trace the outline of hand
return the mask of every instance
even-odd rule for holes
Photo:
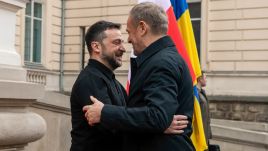
[[[103,109],[104,104],[95,98],[96,97],[90,96],[90,98],[93,103],[92,105],[87,105],[83,107],[83,111],[86,112],[85,115],[85,116],[87,120],[89,125],[93,126],[95,124],[100,122],[102,107]]]
[[[182,129],[186,128],[188,123],[187,116],[181,115],[174,115],[173,118],[173,120],[169,128],[168,128],[163,132],[166,134],[181,134],[185,131]]]

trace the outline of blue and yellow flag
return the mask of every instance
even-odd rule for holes
[[[207,145],[204,133],[202,117],[201,112],[200,103],[198,100],[198,93],[196,85],[197,83],[197,77],[201,76],[201,71],[196,44],[192,27],[192,24],[190,19],[190,15],[188,7],[186,0],[170,0],[171,3],[176,17],[178,27],[182,37],[183,42],[189,58],[190,62],[188,65],[193,70],[192,77],[194,88],[195,101],[194,106],[194,112],[192,125],[193,127],[193,132],[191,138],[197,151],[203,151],[207,149]]]

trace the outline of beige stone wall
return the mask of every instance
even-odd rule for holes
[[[258,102],[253,99],[252,100],[248,100],[248,102],[244,101],[236,101],[232,100],[224,101],[210,101],[210,112],[211,118],[216,119],[225,119],[239,121],[259,122],[261,122],[268,123],[268,113],[267,115],[268,107],[268,103],[265,103],[265,99],[262,99],[264,100]]]
[[[25,34],[24,33],[21,28],[22,20],[22,16],[21,18],[23,11],[19,11],[16,15],[16,24],[15,31],[16,29],[15,42],[15,47],[16,51],[20,54],[23,54],[22,50],[24,50],[21,48],[22,44],[22,37],[24,36],[21,36]]]
[[[211,95],[260,96],[268,96],[268,91],[264,90],[268,85],[268,1],[266,0],[217,0],[203,0],[202,11],[202,37],[201,35],[202,43],[202,68],[208,72],[208,93]]]
[[[45,41],[47,46],[48,46],[46,50],[47,52],[46,62],[48,69],[55,71],[59,71],[60,65],[60,56],[61,36],[61,15],[62,17],[61,10],[61,0],[47,0],[47,6],[46,13],[48,13],[47,15],[45,27],[48,32],[46,32],[47,34]]]
[[[209,66],[208,70],[211,71],[268,71],[268,1],[264,0],[226,0],[220,1],[214,0],[210,0],[209,5],[209,11],[208,18],[209,38],[208,47],[209,57],[208,55]]]

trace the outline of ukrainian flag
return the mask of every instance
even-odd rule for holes
[[[203,124],[201,113],[200,103],[198,100],[198,93],[196,85],[197,83],[197,77],[201,76],[201,70],[197,51],[196,44],[192,27],[192,24],[190,19],[190,15],[188,7],[186,0],[170,0],[171,3],[173,8],[174,13],[176,17],[177,26],[178,26],[182,39],[184,45],[189,59],[188,66],[190,68],[192,68],[191,74],[193,82],[194,88],[195,101],[194,104],[194,112],[192,124],[193,128],[193,132],[191,138],[194,145],[197,151],[203,151],[207,149],[207,145],[204,133]]]

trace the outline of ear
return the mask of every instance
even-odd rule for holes
[[[92,41],[91,44],[93,54],[94,53],[99,53],[101,48],[101,47],[100,43],[96,41]]]
[[[148,31],[149,26],[148,26],[146,22],[142,21],[141,22],[140,20],[138,29],[141,35],[142,36],[146,35],[146,34]]]

